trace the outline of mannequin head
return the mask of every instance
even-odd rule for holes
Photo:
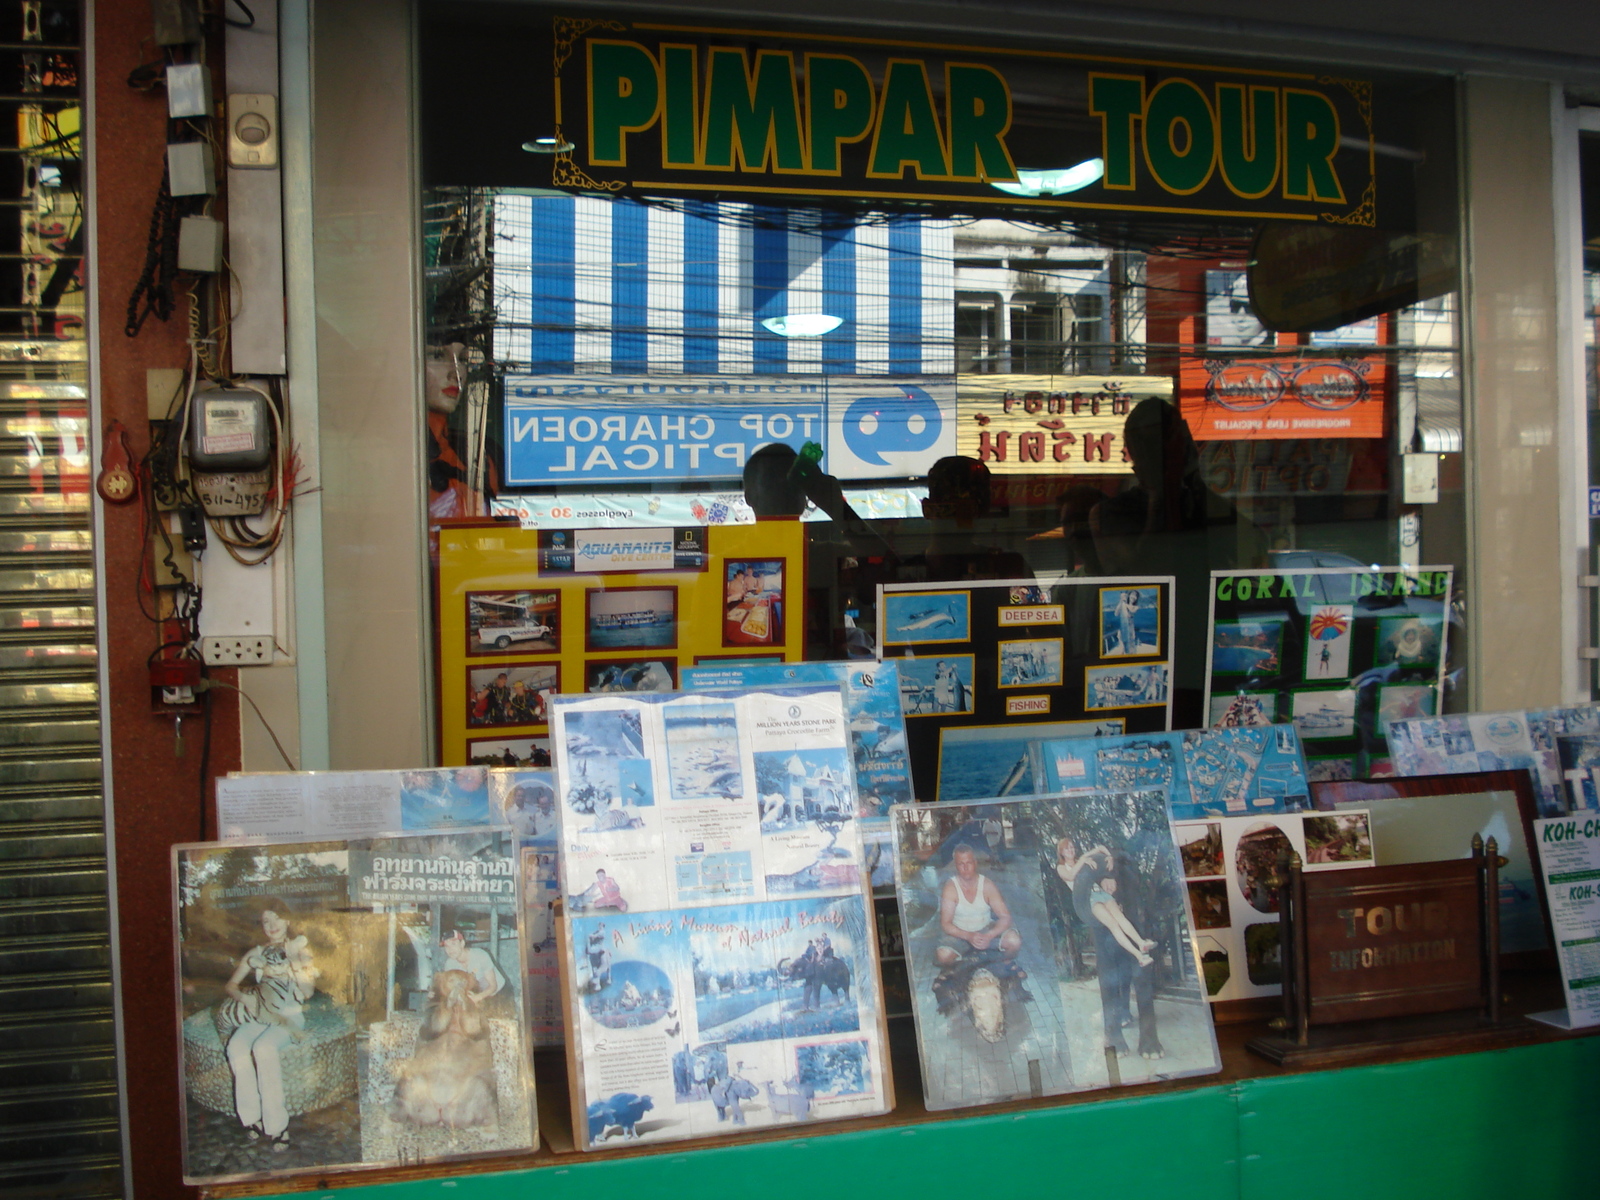
[[[465,375],[465,369],[462,356],[466,346],[458,341],[446,344],[431,346],[427,349],[425,363],[425,399],[429,411],[451,414],[459,403]]]

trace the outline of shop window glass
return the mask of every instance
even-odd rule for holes
[[[694,452],[715,471],[681,472],[616,470],[601,436],[572,445],[577,456],[524,471],[506,445],[508,388],[548,395],[617,382],[605,401],[631,432],[641,403],[708,379],[753,389],[783,379],[820,404],[864,388],[915,389],[948,400],[941,419],[972,422],[966,381],[1016,375],[1019,389],[1091,390],[1114,378],[1156,379],[1169,399],[1105,442],[1037,462],[975,450],[988,494],[959,513],[929,494],[931,458],[858,446],[847,471],[831,445],[821,467],[837,475],[849,518],[807,505],[806,657],[870,655],[876,585],[933,579],[959,561],[980,576],[995,562],[1024,573],[1135,571],[1177,576],[1175,728],[1201,725],[1210,570],[1345,565],[1464,566],[1452,84],[1432,78],[1383,78],[1365,96],[1379,122],[1361,141],[1385,201],[1353,217],[1348,239],[1328,225],[1234,214],[1116,213],[997,204],[753,203],[631,188],[610,192],[492,186],[459,169],[429,169],[427,203],[430,353],[453,346],[462,403],[436,423],[433,510],[443,520],[523,515],[558,502],[565,525],[681,525],[685,497],[730,495],[729,520],[753,520],[742,478],[753,444]],[[1293,303],[1296,253],[1353,290],[1343,306],[1326,296],[1303,328],[1281,316]],[[1023,120],[1088,127],[1083,98],[1052,85]],[[1459,596],[1449,623],[1449,707],[1465,707],[1465,625]],[[1362,259],[1389,262],[1397,280],[1362,297]],[[789,421],[766,435],[799,451],[811,438]],[[1299,163],[1314,187],[1318,164]],[[665,454],[639,449],[633,463]]]

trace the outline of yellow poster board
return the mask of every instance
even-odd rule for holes
[[[800,521],[786,520],[692,530],[526,530],[501,523],[441,526],[434,529],[437,686],[440,765],[545,766],[548,752],[547,697],[555,693],[677,690],[680,668],[718,660],[800,660],[804,641],[805,543]],[[643,570],[578,568],[584,550],[601,550],[586,560],[620,568],[635,547],[645,552],[675,537],[678,544],[702,547],[704,553],[678,554],[675,568]]]

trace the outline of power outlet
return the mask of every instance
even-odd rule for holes
[[[207,665],[233,666],[270,665],[275,657],[272,637],[207,637],[201,639],[202,658]]]

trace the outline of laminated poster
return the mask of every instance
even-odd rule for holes
[[[1455,715],[1393,722],[1389,731],[1393,773],[1400,776],[1442,775],[1526,769],[1534,779],[1540,816],[1557,816],[1579,806],[1592,807],[1590,796],[1577,773],[1583,770],[1581,742],[1567,752],[1574,756],[1570,767],[1563,767],[1560,739],[1600,733],[1600,706],[1580,706],[1537,710]]]
[[[1364,778],[1391,773],[1388,729],[1395,720],[1429,717],[1439,712],[1449,655],[1451,570],[1447,568],[1349,568],[1211,573],[1209,649],[1207,663],[1208,724],[1216,728],[1293,724],[1303,741],[1311,780]]]
[[[1270,814],[1174,824],[1194,926],[1194,941],[1207,995],[1213,1002],[1281,994],[1282,966],[1279,889],[1270,883],[1279,860],[1291,850],[1298,854],[1307,873],[1376,865],[1372,827],[1366,810],[1321,814]]]
[[[723,689],[673,695],[559,698],[551,710],[561,828],[560,861],[566,913],[563,961],[575,1127],[583,1149],[636,1140],[667,1141],[884,1112],[892,1106],[876,940],[865,878],[848,711],[839,683],[781,688]]]
[[[1310,806],[1305,761],[1293,726],[1204,730],[1029,742],[1028,752],[1033,794],[1116,789],[1164,789],[1173,822],[1201,818],[1301,810]]]
[[[857,814],[865,857],[864,867],[876,893],[893,895],[892,863],[888,851],[888,814],[892,805],[912,801],[904,715],[900,708],[899,674],[895,662],[720,663],[683,670],[681,683],[684,691],[823,683],[839,685],[844,692],[858,797]]]
[[[902,945],[908,972],[927,1107],[940,1110],[1215,1073],[1221,1067],[1211,1016],[1191,943],[1183,877],[1160,792],[1116,792],[896,807],[892,817]]]
[[[932,799],[939,791],[943,739],[967,728],[1070,722],[1118,723],[1122,732],[1164,731],[1171,727],[1172,577],[1090,578],[1058,576],[1024,580],[886,585],[879,588],[877,632],[880,658],[898,664],[902,711],[905,715],[913,786],[919,799]]]
[[[518,864],[508,831],[476,829],[373,839],[199,844],[174,848],[185,1181],[193,1184],[528,1152],[537,1146],[533,1086],[522,1029]]]
[[[553,772],[458,767],[396,771],[236,774],[217,780],[218,824],[224,840],[247,838],[300,839],[349,839],[395,832],[510,826],[516,834],[516,852],[524,866],[526,911],[522,926],[528,938],[526,1003],[530,1017],[529,1040],[534,1047],[561,1043],[560,1009],[553,925],[554,901],[557,895],[555,794]]]

